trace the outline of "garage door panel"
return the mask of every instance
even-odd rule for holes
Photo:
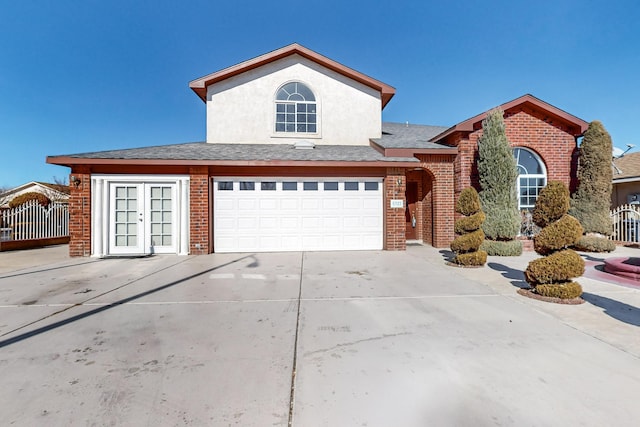
[[[296,212],[299,208],[299,199],[290,197],[286,197],[281,200],[281,206],[280,204],[281,209],[286,210],[296,210]]]
[[[238,209],[243,210],[255,210],[257,207],[257,200],[254,198],[240,198],[238,201]]]
[[[278,200],[275,198],[265,198],[259,200],[259,206],[260,210],[274,210],[278,208]]]
[[[356,178],[324,180],[320,178],[315,179],[269,178],[268,182],[276,182],[275,190],[264,190],[259,178],[225,178],[219,180],[234,181],[233,190],[221,191],[214,184],[214,251],[221,252],[328,250],[346,250],[381,249],[383,238],[383,204],[381,179],[377,190],[367,192],[365,182],[372,182],[372,178],[360,179]],[[282,190],[286,180],[288,189],[298,188],[291,191]],[[240,181],[244,182],[246,190],[240,191]],[[304,182],[313,183],[305,187]]]
[[[362,200],[362,208],[368,210],[377,210],[380,202],[380,200],[375,198],[370,198],[368,197]]]
[[[280,228],[279,225],[279,219],[275,217],[260,217],[259,220],[259,225],[261,230],[277,230]]]
[[[216,201],[216,209],[220,210],[221,211],[232,211],[237,209],[235,205],[235,200],[231,199],[223,198],[219,198],[221,199]]]

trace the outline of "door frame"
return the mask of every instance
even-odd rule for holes
[[[135,185],[142,189],[141,197],[145,200],[149,198],[148,188],[155,184],[166,184],[172,186],[172,204],[173,209],[172,234],[175,238],[174,243],[168,253],[180,255],[188,255],[189,251],[189,175],[132,175],[92,174],[91,182],[91,256],[96,257],[151,254],[153,249],[150,243],[150,220],[142,220],[144,228],[141,233],[147,242],[143,242],[142,253],[137,254],[127,251],[113,251],[111,243],[112,235],[112,220],[113,213],[111,189],[115,185]]]

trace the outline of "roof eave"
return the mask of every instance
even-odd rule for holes
[[[46,159],[46,163],[70,167],[78,165],[88,166],[93,165],[124,165],[131,166],[135,165],[146,166],[264,166],[288,167],[290,166],[337,167],[413,167],[418,160],[412,161],[386,161],[382,160],[376,161],[334,161],[326,160],[322,161],[306,160],[187,160],[165,159],[115,159],[77,158],[66,156],[51,156]]]

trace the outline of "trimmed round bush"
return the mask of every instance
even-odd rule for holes
[[[570,206],[569,191],[565,184],[559,181],[551,181],[541,191],[532,214],[532,218],[535,224],[542,228],[562,218],[568,211]]]
[[[477,192],[473,187],[468,187],[463,189],[460,195],[456,204],[456,212],[461,214],[465,216],[469,216],[478,213],[481,209],[479,197]]]
[[[485,264],[487,259],[487,252],[480,250],[472,252],[466,253],[460,253],[453,259],[453,263],[466,266],[481,266]]]
[[[484,221],[485,219],[485,214],[481,211],[480,211],[470,216],[460,218],[455,222],[454,227],[454,232],[457,234],[465,234],[479,229]]]
[[[540,285],[536,286],[535,291],[537,294],[549,297],[564,299],[569,299],[578,298],[582,293],[582,289],[580,284],[576,282],[564,282],[566,283]]]
[[[523,249],[521,240],[496,241],[489,240],[484,240],[479,249],[486,251],[488,255],[497,256],[521,256]]]
[[[451,250],[457,253],[465,253],[470,252],[477,251],[483,241],[485,237],[483,230],[476,230],[476,231],[466,234],[457,237],[451,244]]]
[[[579,277],[584,273],[585,265],[584,261],[574,250],[566,250],[554,253],[546,257],[537,259],[530,262],[524,273],[526,281],[537,288],[539,284],[550,284],[558,282],[565,282],[574,277]]]
[[[541,255],[546,255],[556,251],[571,247],[579,240],[582,235],[583,230],[578,220],[567,214],[562,217],[558,220],[548,225],[540,231],[538,235],[534,237],[534,250]]]
[[[16,197],[9,202],[9,207],[12,208],[22,205],[32,200],[37,200],[40,205],[45,207],[49,205],[51,201],[47,196],[41,193],[33,192],[27,192]]]
[[[594,236],[590,236],[582,236],[574,246],[574,249],[579,251],[600,253],[605,252],[611,252],[616,249],[616,245],[613,241],[608,239],[609,238]]]

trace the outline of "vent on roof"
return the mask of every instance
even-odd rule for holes
[[[313,142],[305,140],[299,140],[294,143],[294,148],[297,149],[313,149],[315,148],[315,144]]]

